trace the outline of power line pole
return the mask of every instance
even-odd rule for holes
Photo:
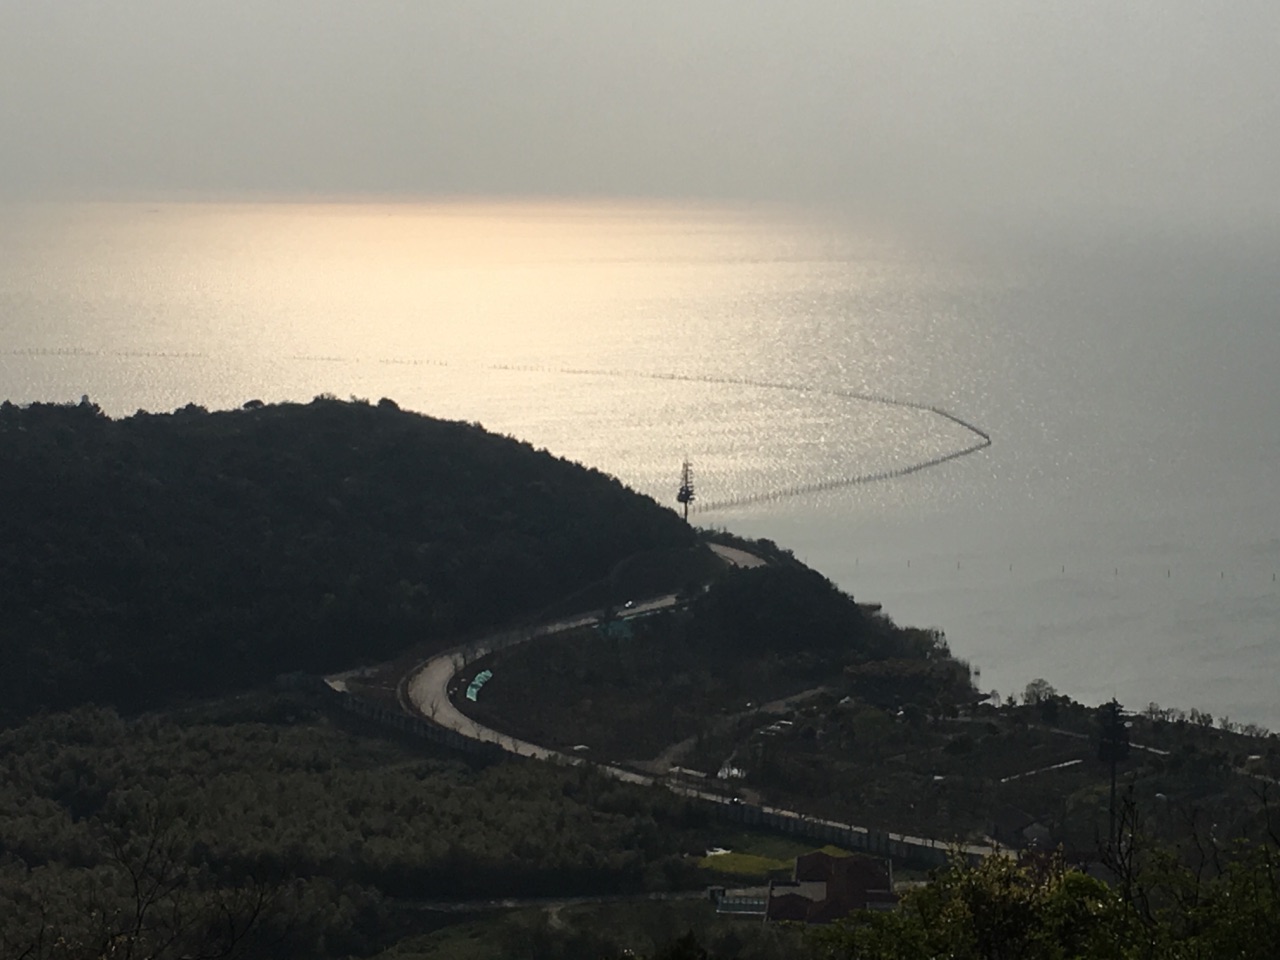
[[[688,523],[689,504],[695,500],[692,464],[687,459],[683,462],[681,482],[677,494],[677,501],[683,505],[683,514],[685,522]]]

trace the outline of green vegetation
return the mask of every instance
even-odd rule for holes
[[[952,657],[940,633],[904,628],[861,606],[770,542],[753,545],[768,567],[726,571],[676,516],[604,477],[474,427],[324,397],[309,404],[108,420],[91,404],[0,409],[0,599],[0,960],[371,957],[689,958],[1132,958],[1271,957],[1280,938],[1280,841],[1267,790],[1280,779],[1277,738],[1223,719],[1149,706],[1125,728],[1134,748],[1118,758],[1119,825],[1109,846],[1109,766],[1098,759],[1099,716],[1037,680],[1001,709],[976,703],[968,666]],[[587,745],[587,757],[745,772],[725,790],[842,821],[934,836],[995,836],[1005,843],[1061,845],[1089,874],[1048,853],[952,865],[906,895],[902,909],[807,933],[716,915],[697,891],[708,882],[756,883],[785,872],[808,844],[713,822],[711,805],[606,778],[590,766],[466,760],[322,710],[311,694],[262,692],[271,677],[429,654],[494,628],[519,629],[544,617],[679,590],[682,608],[520,645],[469,666],[495,670],[475,709],[489,723],[551,746]],[[387,699],[399,674],[389,666],[351,686]]]
[[[375,960],[504,960],[521,957],[536,960],[617,960],[640,957],[696,958],[704,943],[711,956],[740,960],[797,960],[812,956],[800,930],[716,915],[705,898],[695,901],[674,900],[632,903],[556,905],[541,909],[512,911],[502,915],[491,915],[420,937],[407,938]],[[678,954],[683,947],[695,950],[693,954]]]
[[[612,782],[589,769],[519,761],[479,766],[334,723],[301,694],[254,694],[130,720],[93,707],[37,717],[0,736],[0,956],[77,960],[124,956],[334,957],[379,955],[387,960],[438,957],[694,957],[1027,958],[1267,957],[1280,930],[1280,842],[1268,804],[1255,798],[1246,818],[1230,823],[1195,817],[1176,844],[1159,840],[1170,818],[1195,813],[1184,803],[1174,813],[1133,786],[1123,787],[1119,845],[1106,850],[1096,879],[1043,854],[1018,863],[1001,857],[973,867],[957,862],[908,895],[898,914],[862,916],[835,929],[802,933],[714,915],[705,901],[585,902],[591,897],[701,888],[707,881],[754,882],[786,871],[803,842],[723,828],[670,792]],[[537,908],[495,913],[471,898],[552,897]],[[1256,841],[1228,841],[1227,828],[1249,827]],[[718,846],[735,852],[705,860],[705,850]],[[1239,736],[1196,726],[1200,737]],[[462,906],[441,913],[436,901]]]
[[[1280,868],[1277,842],[1217,850],[1208,834],[1202,837],[1205,860],[1188,862],[1144,835],[1129,805],[1124,818],[1126,842],[1111,850],[1102,869],[1107,879],[1090,875],[1051,855],[1020,860],[1000,856],[972,866],[958,861],[906,893],[897,912],[864,913],[829,927],[806,929],[711,916],[706,904],[665,903],[559,907],[515,913],[404,941],[379,960],[430,960],[459,957],[493,960],[510,957],[563,958],[649,957],[653,960],[791,960],[936,960],[1211,960],[1224,957],[1271,960],[1280,934]],[[1207,864],[1208,858],[1220,858],[1217,868]]]
[[[734,882],[765,881],[772,877],[784,878],[791,871],[793,859],[781,860],[750,854],[731,851],[726,853],[709,854],[698,861],[700,868],[719,875],[727,881],[731,878]]]
[[[245,922],[258,898],[263,910],[253,936],[273,941],[272,957],[365,954],[411,924],[413,902],[509,896],[617,895],[702,886],[696,861],[717,837],[704,815],[667,791],[629,786],[580,768],[523,762],[477,767],[336,727],[295,696],[251,697],[177,717],[149,716],[130,721],[98,708],[40,717],[0,734],[0,917],[6,917],[0,957],[20,955],[19,947],[62,937],[85,948],[72,956],[93,956],[111,936],[172,936],[189,947],[223,906]],[[145,922],[134,925],[136,875],[158,888]]]
[[[790,863],[797,857],[815,850],[814,843],[802,839],[781,835],[762,833],[740,832],[722,836],[720,843],[725,847],[737,852]],[[831,845],[825,845],[817,849],[833,855],[841,855],[849,852]]]
[[[388,400],[375,406],[321,398],[308,405],[249,405],[245,410],[211,413],[191,405],[172,414],[109,420],[93,404],[0,406],[0,559],[0,722],[93,700],[131,710],[155,707],[183,695],[213,695],[267,681],[278,673],[334,669],[388,657],[414,643],[444,645],[460,634],[534,615],[547,604],[605,578],[623,560],[638,552],[691,547],[694,535],[675,515],[601,474],[471,426],[404,413]]]
[[[935,876],[931,883],[908,893],[897,913],[864,915],[810,936],[815,957],[901,960],[1015,958],[1022,960],[1206,960],[1225,957],[1264,960],[1273,957],[1280,936],[1280,849],[1275,834],[1265,844],[1219,848],[1210,834],[1201,835],[1201,856],[1190,861],[1143,836],[1129,806],[1120,844],[1109,850],[1104,869],[1110,882],[1066,866],[1060,858],[1044,857],[1020,861],[998,856],[973,867],[958,863]]]

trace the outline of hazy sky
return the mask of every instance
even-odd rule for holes
[[[1276,176],[1280,166],[1280,5],[1271,0],[939,0],[791,0],[785,3],[744,0],[480,0],[184,2],[180,0],[0,0],[0,190],[6,195],[227,194],[567,194],[811,200],[886,210],[1115,208],[1169,212],[1278,210]]]

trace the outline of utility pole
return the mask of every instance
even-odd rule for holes
[[[692,466],[690,460],[683,461],[681,482],[677,494],[677,501],[683,505],[683,514],[685,522],[688,523],[689,504],[694,501],[695,497]]]
[[[1117,763],[1129,756],[1130,748],[1128,728],[1121,705],[1114,699],[1099,709],[1101,728],[1099,746],[1099,759],[1110,764],[1110,841],[1113,848],[1118,844],[1116,806]]]

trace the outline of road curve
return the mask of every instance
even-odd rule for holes
[[[546,624],[531,630],[492,637],[464,647],[454,648],[419,664],[401,684],[401,706],[470,739],[493,743],[510,753],[532,758],[578,764],[581,759],[496,731],[467,716],[455,707],[449,696],[450,685],[458,671],[468,663],[486,655],[536,638],[549,636],[599,623],[601,614],[587,614]],[[635,604],[625,612],[628,618],[676,606],[676,594],[669,594]],[[637,783],[651,784],[654,779],[618,768],[606,767],[607,772],[619,779]]]
[[[449,692],[453,678],[467,663],[493,652],[537,638],[544,637],[598,623],[603,614],[591,613],[552,622],[528,631],[494,636],[464,647],[455,648],[420,663],[401,684],[400,705],[410,713],[416,713],[467,738],[496,744],[508,752],[531,758],[578,763],[581,759],[493,730],[462,713],[452,702]],[[746,568],[762,566],[765,560],[744,550],[714,543],[709,547],[729,565]],[[675,593],[634,604],[625,611],[626,618],[672,607],[678,602]],[[606,772],[622,781],[651,784],[654,778],[618,768],[606,767]]]
[[[545,624],[530,630],[498,635],[439,654],[419,664],[401,681],[399,693],[401,707],[409,714],[416,714],[470,739],[492,743],[509,753],[525,757],[574,765],[585,762],[583,758],[547,748],[489,728],[464,714],[454,706],[449,695],[450,686],[457,672],[468,663],[493,652],[535,639],[599,623],[602,614],[590,613]],[[597,762],[596,769],[620,781],[643,785],[659,783],[678,794],[722,805],[741,803],[738,799]],[[996,852],[993,848],[982,845],[956,845],[948,842],[889,833],[890,840],[912,846],[945,850],[956,849],[971,857],[986,857]],[[762,812],[856,833],[869,833],[867,828],[827,820],[780,808],[760,806]],[[709,546],[729,564],[738,567],[757,567],[766,563],[763,559],[746,551],[718,544]],[[678,602],[674,593],[634,604],[626,610],[626,618],[673,607]]]

